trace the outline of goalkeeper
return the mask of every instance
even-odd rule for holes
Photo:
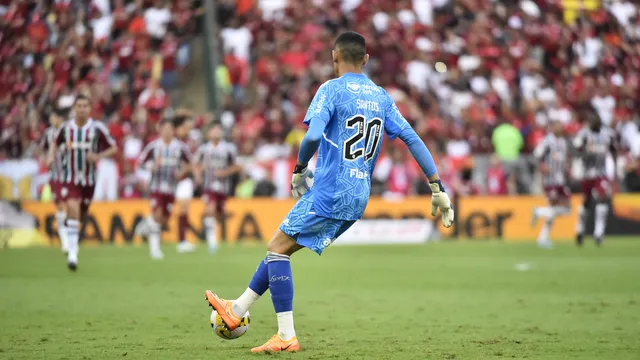
[[[263,345],[253,348],[251,352],[294,352],[300,349],[293,322],[293,286],[290,256],[304,246],[319,254],[362,216],[370,195],[370,177],[379,154],[384,133],[391,139],[399,138],[404,141],[429,180],[432,193],[431,210],[433,216],[440,209],[444,226],[449,227],[453,224],[454,210],[440,180],[431,154],[402,115],[386,91],[369,80],[361,71],[368,60],[364,37],[354,32],[346,32],[337,37],[332,54],[337,78],[326,82],[318,90],[304,119],[309,129],[302,142],[291,185],[293,196],[300,199],[287,216],[268,245],[267,255],[260,263],[246,291],[236,301],[223,300],[210,291],[206,291],[206,299],[222,318],[230,330],[237,328],[241,318],[254,302],[269,289],[278,321],[278,332]],[[314,176],[306,166],[317,150],[318,154],[314,186],[310,189],[306,181]]]

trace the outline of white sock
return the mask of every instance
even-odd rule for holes
[[[255,292],[251,288],[247,288],[243,294],[235,300],[233,301],[232,305],[232,309],[235,315],[242,317],[251,307],[255,301],[256,301],[261,297]]]
[[[549,235],[551,227],[553,223],[553,218],[552,218],[545,221],[541,230],[538,237],[537,241],[538,245],[545,246],[550,245]]]
[[[578,216],[576,230],[577,234],[582,234],[584,233],[584,229],[586,218],[587,213],[585,208],[583,207],[585,206],[580,206],[578,210]]]
[[[147,239],[148,241],[151,254],[162,252],[160,246],[161,240],[161,227],[151,216],[146,219],[146,224],[148,227],[149,231]]]
[[[57,211],[55,215],[57,228],[62,250],[64,251],[68,251],[68,245],[66,229],[65,223],[66,217],[66,213],[63,211]]]
[[[535,207],[534,212],[535,216],[539,218],[550,218],[553,216],[554,212],[553,213],[553,208],[549,207]]]
[[[216,249],[218,245],[217,243],[216,222],[215,217],[205,217],[204,219],[205,235],[207,243],[210,249]]]
[[[608,204],[597,204],[595,208],[595,215],[594,238],[600,238],[604,235],[609,208]]]
[[[281,339],[286,341],[291,339],[296,336],[293,320],[293,311],[283,312],[277,313],[278,325],[278,335]]]
[[[77,264],[78,260],[79,246],[79,238],[80,224],[78,220],[72,219],[67,219],[65,228],[66,232],[66,237],[68,248],[68,262]]]
[[[567,206],[560,206],[558,205],[553,207],[554,216],[562,215],[566,215],[570,213],[571,212],[571,208]]]

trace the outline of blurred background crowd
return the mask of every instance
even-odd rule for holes
[[[113,190],[96,192],[99,199],[141,197],[144,193],[144,175],[135,170],[135,160],[146,143],[155,137],[155,124],[164,117],[187,113],[194,121],[187,140],[194,150],[203,139],[202,132],[215,120],[225,127],[228,140],[234,142],[245,170],[237,180],[237,197],[288,196],[290,175],[305,128],[301,121],[318,86],[334,76],[330,49],[337,34],[348,29],[364,34],[371,59],[365,70],[369,77],[388,91],[434,155],[443,179],[456,194],[485,194],[502,195],[540,192],[535,163],[529,154],[544,135],[550,121],[562,121],[569,137],[579,130],[585,111],[595,110],[605,124],[619,131],[620,151],[615,167],[611,161],[611,176],[618,178],[619,191],[640,191],[638,116],[640,93],[640,6],[629,0],[395,0],[217,0],[213,43],[219,64],[214,71],[219,106],[207,112],[202,57],[204,2],[188,0],[0,0],[0,176],[12,179],[14,186],[0,186],[1,197],[37,197],[47,177],[38,145],[52,110],[69,108],[77,94],[89,94],[93,100],[94,118],[106,121],[121,150],[115,162],[103,166]],[[425,180],[402,144],[386,140],[373,180],[375,194],[398,197],[429,192]],[[572,171],[577,178],[581,173],[577,161]]]

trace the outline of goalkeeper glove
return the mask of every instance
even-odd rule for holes
[[[432,193],[431,208],[431,215],[435,216],[439,208],[442,215],[442,219],[443,225],[447,228],[451,227],[453,223],[454,217],[454,211],[453,206],[447,194],[444,189],[440,180],[438,180],[429,183],[430,188]]]
[[[310,188],[309,184],[307,183],[307,179],[313,179],[314,173],[310,171],[306,165],[302,166],[303,165],[296,164],[292,177],[291,184],[291,191],[294,198],[298,199],[307,192]]]

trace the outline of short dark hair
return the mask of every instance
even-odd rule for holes
[[[67,116],[67,111],[65,109],[61,109],[57,108],[53,110],[52,113],[59,117],[64,118]]]
[[[91,99],[87,96],[83,94],[78,94],[80,95],[77,95],[74,101],[74,106],[78,101],[82,100],[85,100],[91,104]]]
[[[184,115],[179,115],[181,116],[175,116],[173,119],[173,124],[176,128],[180,127],[190,119],[188,116]]]
[[[356,64],[360,64],[366,55],[366,42],[364,36],[356,32],[348,31],[339,35],[334,44],[334,50],[338,51],[342,56],[343,60],[349,63]]]

